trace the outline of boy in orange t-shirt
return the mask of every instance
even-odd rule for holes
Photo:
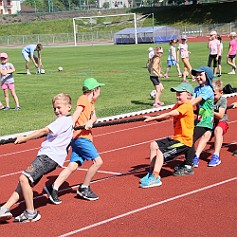
[[[47,193],[51,202],[55,204],[60,204],[62,201],[58,197],[58,189],[75,170],[84,163],[84,160],[91,160],[94,162],[88,170],[83,183],[78,187],[77,194],[87,200],[96,200],[99,198],[90,188],[90,183],[92,179],[98,170],[101,166],[103,162],[96,149],[93,143],[92,132],[92,126],[97,120],[96,116],[94,103],[100,95],[100,87],[105,85],[100,83],[94,78],[88,78],[84,81],[82,90],[84,94],[78,98],[77,102],[77,106],[75,111],[73,115],[73,121],[76,126],[80,126],[84,125],[86,129],[78,130],[74,130],[73,138],[71,143],[72,149],[72,153],[70,158],[70,162],[66,169],[63,170],[55,181],[53,185],[44,187],[44,189]]]
[[[148,188],[162,185],[159,174],[162,167],[164,161],[168,161],[182,154],[187,155],[193,143],[194,119],[193,107],[190,101],[194,92],[193,87],[188,83],[184,82],[177,86],[178,87],[171,88],[171,91],[176,93],[177,102],[171,110],[172,111],[153,117],[146,117],[145,122],[156,120],[160,121],[168,119],[173,117],[173,122],[174,134],[172,138],[169,137],[151,142],[150,147],[150,169],[147,175],[143,177],[140,181],[140,188]],[[192,166],[186,174],[193,174],[193,169]]]

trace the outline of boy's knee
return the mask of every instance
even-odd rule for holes
[[[21,184],[23,184],[27,182],[28,184],[29,182],[29,181],[27,177],[23,174],[21,174],[19,178],[20,185]]]
[[[95,159],[94,162],[94,163],[98,168],[102,166],[103,162],[104,161],[100,158],[102,157],[99,157]]]
[[[150,149],[153,150],[157,150],[158,148],[158,146],[156,142],[154,141],[153,140],[150,144]]]

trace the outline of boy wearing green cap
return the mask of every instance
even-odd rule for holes
[[[45,192],[46,191],[51,202],[55,204],[60,204],[62,201],[58,197],[58,189],[66,180],[77,168],[83,164],[85,160],[90,160],[94,162],[88,170],[83,183],[79,187],[77,191],[78,195],[87,200],[96,200],[99,198],[90,188],[90,183],[92,179],[98,170],[101,166],[103,162],[96,149],[93,143],[92,130],[93,124],[97,121],[94,104],[100,95],[101,86],[105,85],[100,83],[94,78],[88,78],[84,81],[82,89],[83,93],[78,99],[76,109],[73,115],[73,122],[76,126],[80,126],[84,125],[86,129],[78,130],[74,130],[73,138],[71,143],[72,149],[72,153],[70,158],[70,162],[66,169],[63,170],[55,181],[53,185],[44,187]]]
[[[159,174],[161,169],[164,162],[171,160],[181,154],[185,154],[186,159],[187,154],[191,155],[191,160],[193,156],[189,151],[193,144],[194,115],[193,111],[193,107],[191,102],[193,91],[191,84],[184,82],[177,86],[178,87],[171,88],[171,91],[176,93],[177,102],[171,110],[172,111],[153,117],[146,117],[145,122],[156,120],[160,121],[168,119],[173,117],[174,135],[172,138],[168,137],[168,138],[161,139],[151,142],[150,147],[150,169],[147,175],[143,177],[140,181],[140,188],[148,188],[162,185]],[[188,174],[193,174],[193,169],[191,168]]]

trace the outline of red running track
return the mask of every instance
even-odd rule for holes
[[[236,110],[229,110],[230,128],[224,139],[224,143],[221,151],[222,165],[212,168],[206,166],[212,152],[213,141],[211,141],[202,157],[199,168],[195,169],[195,174],[182,177],[176,177],[172,176],[173,167],[180,161],[182,157],[163,166],[161,174],[163,185],[159,187],[144,189],[139,188],[139,180],[145,173],[145,169],[149,163],[149,144],[151,140],[172,135],[172,121],[154,122],[149,123],[139,122],[94,129],[94,142],[104,161],[102,168],[97,174],[91,186],[100,197],[99,201],[87,201],[80,199],[76,196],[76,190],[79,184],[83,181],[89,162],[71,176],[63,185],[60,190],[60,197],[64,203],[60,205],[51,205],[42,190],[45,182],[53,182],[61,170],[60,168],[43,178],[39,184],[34,188],[35,206],[42,216],[40,221],[33,223],[14,223],[10,221],[0,224],[1,236],[42,236],[92,236],[103,237],[108,236],[147,237],[152,236],[167,237],[180,236],[184,237],[201,236],[230,237],[237,236],[236,222],[237,218],[237,158],[232,156],[232,150],[237,149],[236,142]],[[8,144],[1,147],[0,154],[1,167],[0,172],[0,206],[6,201],[16,186],[17,180],[21,171],[33,160],[42,141],[38,139],[21,145]],[[11,208],[14,216],[20,214],[24,209],[24,201]],[[235,100],[232,98],[228,98],[229,104]]]

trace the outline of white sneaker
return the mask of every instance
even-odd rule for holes
[[[4,211],[0,208],[0,222],[3,221],[4,221],[8,220],[12,218],[12,214],[9,209],[8,209]]]
[[[31,73],[30,72],[26,72],[26,75],[31,75]]]
[[[233,75],[237,74],[233,71],[232,71],[227,74],[231,75]]]

